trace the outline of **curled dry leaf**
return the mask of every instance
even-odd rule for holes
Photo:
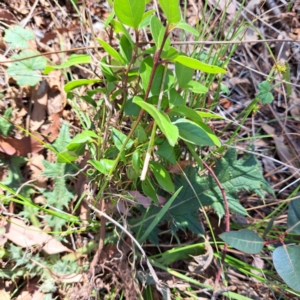
[[[23,221],[16,218],[10,218],[10,222],[9,222],[4,226],[5,230],[4,234],[10,241],[19,246],[28,248],[36,245],[41,246],[44,251],[49,254],[55,254],[63,252],[73,252],[73,251],[64,246],[61,242],[57,241],[54,237],[44,232],[39,228],[34,226],[27,226]]]
[[[207,241],[205,244],[206,253],[202,255],[192,256],[193,258],[196,262],[190,262],[188,268],[191,272],[197,272],[197,273],[205,271],[208,268],[212,261],[214,256],[212,247],[211,246]]]

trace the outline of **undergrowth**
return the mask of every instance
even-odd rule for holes
[[[7,169],[7,178],[1,184],[4,194],[0,196],[3,207],[14,206],[13,215],[3,213],[4,224],[15,224],[14,229],[43,233],[58,243],[50,250],[45,248],[50,239],[40,242],[36,236],[29,245],[6,243],[2,252],[2,262],[5,266],[0,273],[1,278],[15,280],[26,276],[33,278],[38,276],[42,283],[40,289],[50,300],[59,294],[60,285],[70,273],[78,280],[77,275],[88,274],[90,279],[89,292],[94,298],[125,296],[128,300],[134,294],[140,298],[153,299],[151,286],[155,286],[165,300],[171,293],[180,300],[184,293],[177,289],[171,290],[166,283],[159,279],[156,273],[162,270],[191,285],[189,293],[198,298],[197,288],[205,288],[233,299],[248,299],[231,290],[227,285],[226,276],[229,266],[269,286],[276,294],[284,296],[287,291],[298,296],[300,271],[293,269],[299,258],[299,246],[291,234],[299,232],[298,201],[290,202],[287,228],[273,233],[273,221],[253,225],[241,225],[230,220],[230,215],[250,216],[239,200],[241,194],[254,194],[262,199],[276,195],[263,176],[261,165],[249,147],[244,153],[236,151],[234,144],[246,119],[259,111],[260,105],[272,102],[275,78],[287,72],[285,66],[275,63],[269,77],[258,86],[259,93],[237,118],[238,126],[225,141],[226,131],[234,122],[215,112],[220,94],[227,91],[222,83],[227,67],[237,45],[229,43],[242,37],[248,24],[238,22],[238,13],[228,28],[225,40],[230,42],[217,48],[200,44],[187,51],[185,45],[176,46],[175,36],[193,35],[196,40],[204,40],[211,33],[217,41],[222,38],[222,29],[226,20],[226,13],[222,14],[215,28],[207,28],[208,20],[202,19],[195,29],[187,24],[182,17],[178,1],[158,0],[166,21],[162,22],[154,10],[145,11],[146,1],[116,0],[111,4],[112,10],[105,23],[107,41],[97,38],[102,59],[83,54],[73,54],[59,65],[54,65],[39,53],[30,49],[28,42],[34,38],[33,32],[18,26],[7,29],[4,39],[17,53],[11,56],[12,61],[6,73],[16,80],[16,84],[34,86],[42,80],[40,69],[45,76],[56,70],[63,70],[68,78],[72,78],[72,66],[78,66],[88,70],[90,64],[97,66],[92,77],[68,81],[63,88],[82,128],[74,129],[65,121],[61,126],[59,136],[51,145],[23,128],[17,128],[43,145],[43,152],[54,154],[55,160],[43,160],[44,169],[40,176],[48,178],[47,188],[36,187],[35,180],[25,182],[20,168],[29,162],[27,157],[15,156],[1,158],[1,165]],[[267,270],[257,269],[227,253],[228,245],[248,254],[272,253],[272,258],[267,259],[271,267]],[[195,274],[206,271],[199,261],[189,274],[182,266],[182,261],[210,253],[206,260],[210,266],[215,256],[214,284],[207,284]],[[9,122],[11,110],[7,109],[0,120],[2,136],[13,134],[14,126]],[[74,248],[74,237],[86,234],[97,236],[96,240]],[[223,120],[229,125],[220,131],[215,131],[212,125],[214,120]],[[127,265],[122,276],[113,260]],[[100,274],[99,265],[105,275],[102,283],[97,285],[95,278]],[[114,245],[112,257],[104,258],[109,245]],[[142,41],[144,31],[153,39],[152,43]],[[161,244],[170,244],[174,249],[165,251]],[[45,199],[40,204],[34,201],[37,195]],[[81,188],[76,187],[79,176],[83,178]],[[83,112],[80,108],[82,103],[88,104],[88,109]],[[84,218],[79,212],[83,206],[87,211]],[[188,246],[181,245],[190,239],[196,240]],[[12,231],[6,230],[7,237],[12,241]],[[107,270],[111,270],[112,279],[107,279]],[[215,233],[218,226],[223,229],[224,233]],[[176,261],[181,272],[175,270]],[[213,18],[215,10],[208,17]],[[212,218],[218,220],[213,225]],[[150,250],[154,244],[156,251]]]

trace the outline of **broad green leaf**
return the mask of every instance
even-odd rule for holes
[[[65,83],[64,89],[66,93],[67,93],[76,88],[79,87],[86,85],[94,84],[95,83],[103,81],[100,79],[79,79],[77,80],[71,81],[66,84]]]
[[[185,105],[185,101],[183,97],[173,88],[171,90],[170,88],[169,95],[169,100],[172,105]]]
[[[149,226],[140,238],[138,239],[140,243],[141,243],[146,240],[146,239],[148,236],[153,230],[161,220],[166,213],[173,202],[176,198],[179,193],[180,193],[181,189],[180,187],[174,194],[163,207],[153,220]],[[147,215],[146,216],[147,218]]]
[[[11,119],[12,115],[13,108],[11,107],[10,107],[5,110],[4,115],[5,118],[1,117],[0,118],[0,133],[5,136],[8,136],[9,132],[12,130],[13,126],[10,122],[6,121]]]
[[[131,27],[135,29],[138,29],[139,25],[142,20],[145,8],[145,0],[115,0],[114,3],[114,9],[116,14],[118,18],[122,23]]]
[[[165,46],[163,52],[162,50],[161,58],[163,59],[172,61],[173,60],[179,55],[179,52],[173,47],[169,47],[169,48],[166,52],[165,48],[166,48]],[[169,40],[170,39],[167,39],[167,43]]]
[[[76,135],[70,142],[67,146],[67,150],[71,151],[75,151],[83,145],[87,144],[86,143],[94,141],[94,139],[99,139],[99,137],[95,132],[87,130],[84,130],[83,132]]]
[[[40,57],[31,58],[24,60],[12,63],[7,69],[7,73],[15,79],[19,85],[28,85],[33,86],[37,84],[41,79],[39,70],[43,70],[46,65],[46,59],[42,56],[38,56]],[[16,60],[21,59],[39,54],[40,53],[30,50],[24,50],[18,54],[12,56],[11,59]]]
[[[135,150],[132,156],[132,163],[133,167],[137,174],[140,174],[140,166],[141,154],[139,149]]]
[[[79,156],[73,151],[62,151],[64,152],[60,152],[57,156],[57,163],[70,163],[78,159]]]
[[[102,46],[107,53],[113,58],[117,61],[121,63],[122,64],[126,63],[125,62],[124,60],[118,52],[106,42],[103,40],[99,38],[96,38],[96,39]]]
[[[91,59],[90,55],[82,54],[72,54],[68,59],[68,60],[60,65],[58,65],[46,66],[43,73],[46,75],[50,73],[52,71],[56,69],[64,69],[75,65],[82,64],[87,64],[91,63]]]
[[[147,176],[146,179],[142,181],[142,189],[144,194],[150,198],[157,204],[158,204],[158,196],[149,178]]]
[[[214,145],[220,146],[220,142],[216,143],[219,139],[214,139],[214,141],[211,137],[211,133],[209,134],[201,127],[196,123],[192,121],[185,119],[179,119],[172,123],[176,125],[179,131],[179,137],[184,140],[190,143],[201,146],[216,146]]]
[[[152,16],[155,12],[155,10],[153,9],[151,10],[150,10],[144,13],[143,16],[141,23],[139,25],[139,29],[143,29],[142,28],[149,25],[150,23],[151,18]]]
[[[142,62],[139,70],[142,81],[143,88],[146,93],[150,80],[151,74],[153,67],[153,58],[149,56],[145,59]],[[163,77],[164,71],[164,67],[163,65],[159,65],[156,70],[155,73],[151,87],[149,97],[159,95],[161,88]],[[169,76],[166,76],[165,79],[164,85],[164,89],[166,89],[169,83]]]
[[[137,124],[137,127],[134,132],[134,137],[138,139],[138,143],[140,144],[146,142],[148,138],[148,136],[143,126],[139,124],[138,126]]]
[[[100,64],[100,67],[103,74],[107,80],[109,82],[113,82],[118,80],[118,79],[115,75],[112,70],[107,64],[106,56],[104,56],[101,60],[102,64]]]
[[[179,28],[185,30],[183,31],[187,31],[196,36],[200,35],[199,34],[199,32],[194,28],[185,22],[181,20],[180,22],[176,23],[176,25],[174,25],[174,28]]]
[[[114,142],[114,143],[118,150],[122,150],[121,149],[127,137],[126,135],[115,128],[113,128],[112,131],[112,138]],[[128,150],[133,146],[134,142],[132,139],[131,140],[130,138],[125,147],[125,150]]]
[[[272,93],[271,92],[272,89],[270,83],[266,81],[262,81],[258,86],[259,90],[259,94],[256,96],[258,97],[262,100],[262,104],[266,104],[271,103],[274,99],[274,97]]]
[[[264,245],[264,241],[258,234],[251,230],[245,229],[241,229],[243,230],[235,231],[225,232],[219,235],[219,236],[224,242],[237,249],[246,253],[251,254],[255,254],[259,253],[262,249]]]
[[[157,162],[152,161],[151,163],[150,161],[150,168],[153,173],[156,180],[163,189],[171,193],[174,193],[175,191],[174,185],[170,176],[166,169],[159,163]]]
[[[52,145],[55,150],[59,152],[61,152],[65,151],[67,146],[69,143],[71,139],[70,137],[70,133],[69,124],[65,122],[64,122],[62,126],[61,127],[60,132],[58,137]]]
[[[10,44],[10,45],[13,49],[24,48],[29,48],[28,40],[34,40],[35,38],[34,34],[31,30],[22,28],[21,26],[15,26],[13,27],[5,30],[5,32],[4,41]]]
[[[287,221],[288,229],[292,228],[291,232],[295,233],[296,234],[300,234],[300,197],[298,194],[298,197],[290,202],[289,205],[288,213],[288,217]]]
[[[176,78],[178,82],[180,88],[182,88],[186,86],[192,79],[194,73],[194,69],[192,68],[187,67],[182,64],[176,62],[175,65],[175,70]]]
[[[160,111],[158,111],[156,107],[143,101],[144,100],[137,96],[135,96],[133,102],[140,106],[141,107],[149,113],[153,118],[162,132],[166,137],[170,145],[174,147],[177,142],[178,136],[178,130],[176,126],[172,124],[171,123]]]
[[[155,15],[151,17],[150,24],[150,28],[153,39],[158,50],[161,47],[164,36],[166,29],[162,24],[158,18]]]
[[[132,54],[133,50],[132,46],[130,42],[125,35],[122,35],[121,39],[120,40],[120,52],[124,60],[128,63],[130,62],[132,58]]]
[[[174,165],[176,165],[176,155],[174,149],[174,147],[170,146],[170,145],[167,140],[163,140],[165,141],[160,145],[158,147],[158,151],[157,149],[156,154],[165,159],[169,162]]]
[[[175,115],[180,116],[184,116],[190,119],[195,122],[198,121],[202,122],[202,119],[200,115],[196,111],[191,108],[184,105],[175,105],[171,110],[169,114],[171,116]]]
[[[183,88],[191,90],[194,93],[200,94],[202,93],[206,93],[208,92],[208,88],[196,81],[193,80],[189,81],[187,85]]]
[[[215,66],[203,63],[196,59],[192,58],[182,55],[178,55],[173,61],[177,62],[193,69],[196,69],[201,71],[204,72],[212,74],[219,74],[217,73],[225,74],[226,72],[226,70],[217,66]]]
[[[277,272],[286,283],[290,287],[296,291],[300,292],[300,269],[298,266],[300,259],[300,246],[292,245],[284,245],[284,246],[277,247],[273,253],[273,260],[275,268]]]
[[[89,163],[97,170],[101,173],[105,175],[109,175],[108,174],[111,170],[114,164],[114,160],[106,159],[101,159],[100,161],[96,160],[88,160],[88,164]]]
[[[159,0],[159,3],[168,21],[168,24],[174,24],[180,21],[181,17],[180,12],[180,7],[179,0]]]

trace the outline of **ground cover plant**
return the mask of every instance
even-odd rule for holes
[[[252,8],[268,9],[262,5],[247,3],[205,2],[200,10],[193,1],[191,7],[198,12],[194,20],[189,14],[188,1],[168,0],[151,1],[115,0],[101,3],[59,2],[57,8],[50,0],[45,5],[49,13],[42,12],[37,0],[21,22],[16,20],[13,13],[0,10],[1,23],[3,27],[1,66],[3,72],[0,128],[1,174],[1,277],[4,281],[0,292],[8,299],[28,296],[46,299],[223,299],[289,299],[298,297],[300,290],[300,272],[297,268],[300,253],[297,235],[299,231],[298,164],[298,142],[292,134],[298,127],[299,109],[293,99],[297,97],[297,69],[281,55],[292,35],[277,38],[278,43],[272,44],[272,25],[266,34],[258,29]],[[46,32],[25,28],[31,18],[42,28],[49,17],[58,22],[53,13],[56,9],[70,23],[53,31]],[[291,5],[285,8],[295,23],[283,22],[297,29],[296,8]],[[88,36],[66,28],[88,29]],[[289,104],[292,109],[279,112]],[[250,49],[249,44],[258,46]]]

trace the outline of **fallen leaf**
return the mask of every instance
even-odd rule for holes
[[[35,135],[37,139],[33,138],[32,136],[24,137],[21,139],[17,139],[9,137],[0,136],[0,151],[9,155],[16,155],[25,157],[30,153],[37,153],[41,151],[44,147],[39,140],[43,140],[43,137],[38,134],[35,134]]]
[[[36,153],[32,155],[28,161],[29,171],[30,169],[31,173],[30,180],[35,179],[35,183],[34,181],[35,186],[39,187],[40,188],[46,188],[47,186],[47,177],[43,176],[40,177],[41,174],[44,169],[44,166],[42,162],[44,160],[44,156]]]
[[[43,80],[39,85],[37,89],[34,90],[33,95],[32,97],[34,102],[30,120],[30,131],[37,131],[44,122],[45,121],[46,113],[48,98],[48,84],[46,80]]]
[[[143,195],[138,191],[129,191],[129,194],[135,198],[139,204],[143,205],[146,208],[148,208],[152,201],[152,199]],[[163,196],[158,196],[159,205],[163,205],[166,201],[166,198],[162,197]]]
[[[36,245],[41,246],[44,251],[49,254],[55,254],[63,252],[73,252],[73,251],[64,246],[61,242],[57,241],[54,237],[44,232],[40,228],[33,226],[27,226],[23,221],[16,218],[9,218],[10,222],[5,225],[5,235],[10,241],[19,246],[27,248],[31,247]]]

